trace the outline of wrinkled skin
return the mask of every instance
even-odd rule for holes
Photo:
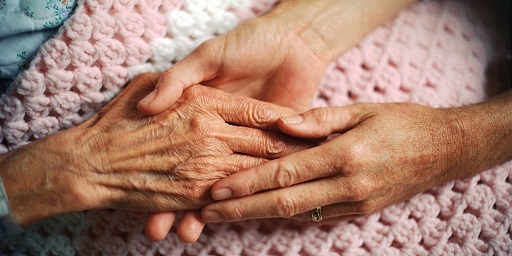
[[[285,108],[243,97],[231,95],[218,90],[198,85],[190,87],[171,108],[158,115],[149,117],[139,113],[136,107],[137,102],[153,88],[160,74],[145,74],[134,79],[122,93],[98,113],[82,124],[2,155],[0,170],[17,219],[24,225],[65,212],[99,208],[112,208],[139,211],[161,211],[195,209],[211,201],[208,188],[216,181],[234,172],[258,165],[270,159],[309,147],[308,143],[297,141],[288,136],[254,128],[275,129],[275,122],[281,115],[292,112]],[[36,204],[42,209],[34,209]]]
[[[137,86],[133,85],[85,125],[92,131],[80,139],[91,146],[91,151],[85,153],[102,152],[96,160],[98,164],[92,163],[88,166],[95,166],[94,173],[90,178],[101,178],[96,182],[114,190],[115,199],[112,204],[116,208],[155,210],[170,209],[195,209],[209,200],[208,189],[213,182],[238,170],[261,163],[267,158],[274,158],[305,147],[306,143],[298,142],[273,132],[266,132],[241,126],[242,125],[269,129],[281,113],[290,111],[283,108],[270,109],[272,105],[223,93],[217,90],[197,85],[189,88],[172,108],[156,116],[148,117],[137,112],[136,103],[147,91],[153,83],[142,83]],[[113,178],[104,182],[105,176]]]

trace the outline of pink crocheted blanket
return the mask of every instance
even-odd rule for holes
[[[512,161],[469,179],[449,182],[370,216],[330,225],[310,226],[283,219],[250,221],[207,225],[198,242],[189,245],[179,242],[175,233],[170,233],[164,241],[153,243],[146,239],[143,233],[144,214],[113,210],[99,210],[64,215],[29,227],[24,234],[0,241],[0,250],[6,253],[71,255],[340,255],[506,255],[512,253]],[[185,56],[204,40],[232,29],[243,20],[258,15],[271,7],[276,0],[210,0],[83,0],[56,36],[43,46],[27,71],[23,72],[0,101],[0,152],[4,152],[82,122],[117,94],[125,83],[136,74],[148,71],[161,71]],[[397,18],[380,27],[330,65],[320,85],[314,106],[345,105],[360,101],[375,102],[408,101],[435,107],[459,106],[483,101],[486,97],[485,69],[496,53],[488,23],[465,2],[447,1],[422,1],[401,12]]]

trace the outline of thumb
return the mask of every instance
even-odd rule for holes
[[[366,117],[363,110],[360,105],[350,105],[352,106],[338,107],[325,107],[312,109],[299,115],[283,117],[278,120],[277,124],[279,129],[286,134],[296,137],[314,139],[323,138],[335,133],[342,133],[354,127],[365,119]]]
[[[174,104],[180,97],[185,89],[191,86],[214,78],[221,65],[221,59],[216,56],[218,51],[212,51],[206,47],[200,46],[188,56],[174,65],[170,68],[163,72],[154,90],[138,103],[137,108],[143,113],[150,115],[155,115],[162,112]]]

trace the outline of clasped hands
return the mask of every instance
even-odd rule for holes
[[[267,14],[247,22],[233,30],[205,42],[188,56],[163,73],[155,89],[138,104],[138,110],[149,115],[158,114],[170,107],[191,86],[199,83],[231,93],[288,107],[298,112],[279,110],[276,105],[265,105],[276,111],[265,127],[249,122],[249,127],[271,129],[290,140],[283,143],[291,149],[272,156],[255,155],[266,159],[236,168],[211,181],[205,195],[216,200],[198,210],[185,212],[177,231],[181,241],[191,242],[197,240],[206,222],[237,221],[249,219],[281,217],[302,220],[311,220],[310,210],[321,206],[324,222],[344,220],[371,214],[385,207],[405,200],[432,187],[451,180],[470,177],[488,168],[512,159],[512,131],[512,91],[507,92],[486,102],[472,106],[453,108],[433,108],[410,103],[394,103],[380,104],[360,103],[349,106],[307,110],[328,64],[347,49],[356,43],[367,33],[413,1],[407,0],[393,1],[383,5],[376,5],[370,1],[283,1]],[[161,240],[166,236],[175,219],[175,211],[150,214],[146,223],[146,234],[153,240]],[[335,138],[325,142],[326,138],[338,134]],[[368,13],[372,13],[372,19],[367,19]],[[236,113],[241,117],[248,112]]]
[[[363,103],[342,107],[307,109],[328,63],[358,40],[373,27],[405,6],[410,0],[390,2],[387,9],[375,4],[376,19],[366,22],[358,22],[362,27],[344,25],[366,20],[365,1],[284,1],[266,15],[245,23],[236,29],[202,44],[190,55],[162,74],[144,74],[133,80],[119,96],[83,124],[36,141],[0,156],[1,176],[17,221],[24,225],[66,212],[100,208],[112,208],[151,212],[146,223],[146,234],[154,241],[164,239],[176,218],[176,211],[186,210],[176,233],[182,241],[191,242],[196,241],[206,222],[235,221],[248,219],[280,217],[311,221],[310,210],[321,206],[324,221],[344,220],[369,214],[447,181],[469,177],[485,169],[512,159],[512,118],[512,91],[487,102],[469,107],[437,109],[410,103],[369,104]],[[337,134],[334,139],[324,140]]]
[[[461,136],[465,127],[458,111],[451,109],[435,109],[410,103],[384,104],[361,103],[352,106],[315,109],[296,115],[308,109],[327,64],[350,44],[342,41],[356,42],[360,32],[346,31],[344,40],[331,40],[338,49],[332,50],[329,41],[316,40],[322,32],[293,18],[307,16],[310,10],[319,8],[316,13],[327,13],[347,9],[342,0],[322,3],[303,1],[300,5],[284,2],[267,15],[248,21],[234,30],[205,42],[188,56],[163,73],[155,89],[138,104],[138,109],[145,114],[154,115],[166,110],[192,85],[199,83],[231,93],[266,101],[294,109],[297,113],[289,111],[273,119],[273,128],[304,143],[314,143],[301,150],[291,150],[271,161],[263,161],[248,168],[240,168],[211,183],[211,197],[218,201],[204,206],[201,210],[189,211],[185,213],[177,230],[178,236],[182,241],[191,242],[197,240],[206,222],[237,221],[248,219],[282,217],[311,221],[310,210],[321,206],[325,221],[343,220],[370,214],[387,206],[404,200],[433,186],[451,179],[463,177],[467,166],[464,160],[466,146],[471,140]],[[176,217],[176,212],[151,213],[146,222],[146,233],[151,240],[159,241],[167,235]],[[326,143],[320,143],[333,134],[342,134]]]
[[[464,177],[467,170],[471,170],[468,164],[459,161],[467,146],[459,135],[463,134],[458,113],[451,109],[436,109],[409,103],[397,103],[381,104],[360,103],[351,106],[313,109],[298,115],[284,115],[274,123],[282,133],[305,142],[326,142],[310,144],[314,147],[306,147],[270,161],[262,161],[247,168],[238,168],[225,177],[216,180],[208,191],[217,202],[209,203],[199,211],[186,212],[177,230],[181,241],[192,242],[197,240],[206,222],[227,222],[261,218],[290,218],[302,221],[311,221],[310,210],[321,206],[324,219],[322,223],[352,219],[373,213],[385,207],[405,200],[432,187],[452,179]],[[176,212],[150,214],[146,226],[147,236],[154,240],[163,240],[173,223]],[[328,141],[324,141],[328,136],[342,134]]]

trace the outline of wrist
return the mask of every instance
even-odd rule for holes
[[[87,202],[79,188],[83,188],[82,184],[78,184],[76,175],[70,174],[68,170],[73,164],[75,156],[75,144],[70,144],[67,131],[50,136],[21,147],[0,156],[0,172],[11,207],[13,216],[21,226],[26,226],[39,221],[62,214],[86,209]]]
[[[469,107],[469,109],[473,111],[467,111],[471,115],[466,115],[466,122],[471,124],[478,132],[475,134],[480,135],[476,143],[483,146],[485,159],[488,159],[486,168],[487,168],[512,160],[512,132],[512,90],[509,91],[495,97],[485,102]]]
[[[23,232],[23,230],[15,218],[2,181],[0,176],[0,236],[7,235],[15,235]]]
[[[293,24],[292,30],[295,34],[318,55],[320,59],[324,60],[328,63],[332,61],[347,50],[357,44],[364,36],[383,23],[394,16],[401,10],[414,1],[412,0],[388,1],[385,2],[372,0],[323,0],[319,1],[303,0],[284,0],[276,7],[268,15],[280,18],[286,24]]]
[[[290,33],[294,39],[297,39],[310,49],[326,65],[334,59],[333,55],[344,50],[343,42],[334,45],[330,42],[339,36],[335,33],[327,35],[322,23],[316,20],[321,20],[322,13],[326,8],[325,3],[329,1],[317,1],[317,3],[309,1],[283,1],[270,12],[261,18],[270,18],[269,25],[275,25],[283,27],[284,33]]]
[[[512,123],[512,90],[489,101],[471,106],[448,109],[453,115],[453,123],[456,128],[458,140],[460,141],[459,146],[461,149],[461,164],[467,171],[460,176],[455,178],[459,179],[470,177],[490,168],[508,161],[512,160]]]

